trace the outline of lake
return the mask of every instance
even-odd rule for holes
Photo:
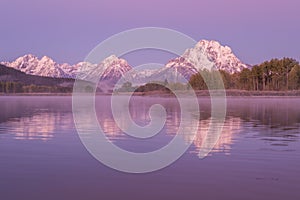
[[[57,97],[51,96],[31,97],[1,96],[0,104],[0,198],[5,200],[14,199],[73,199],[172,199],[244,199],[299,200],[300,193],[300,97],[227,97],[227,112],[222,133],[214,147],[204,159],[199,158],[199,154],[211,117],[210,110],[210,100],[206,97],[199,97],[200,115],[197,119],[200,127],[195,139],[186,134],[183,139],[191,144],[187,151],[175,162],[169,166],[154,172],[139,174],[124,173],[107,167],[93,157],[82,143],[74,125],[72,110],[72,97]],[[134,97],[130,103],[130,112],[133,119],[138,125],[146,125],[150,122],[149,111],[150,106],[154,104],[160,104],[166,108],[166,123],[162,130],[155,136],[148,139],[138,139],[124,134],[114,121],[110,108],[109,96],[97,96],[96,101],[96,111],[99,122],[108,140],[123,149],[134,152],[143,153],[156,150],[168,144],[176,134],[180,121],[180,108],[175,98],[145,97]],[[121,122],[126,125],[125,117]]]

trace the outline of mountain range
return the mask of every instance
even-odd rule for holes
[[[33,85],[52,86],[69,87],[73,87],[74,79],[66,78],[60,78],[46,77],[33,75],[27,74],[18,70],[8,67],[5,66],[0,64],[0,83],[3,82],[17,82],[22,84],[23,85]]]
[[[182,76],[182,79],[189,80],[189,78],[200,70],[207,69],[224,70],[231,74],[242,71],[245,68],[250,68],[250,66],[241,62],[233,53],[230,47],[226,46],[222,46],[219,42],[215,41],[201,40],[196,44],[194,48],[188,49],[180,56],[169,61],[162,69],[152,70],[147,69],[143,70],[136,70],[125,60],[112,55],[105,59],[100,64],[94,64],[86,62],[82,62],[72,65],[65,63],[61,64],[57,63],[52,59],[46,56],[42,57],[41,59],[31,54],[25,55],[12,62],[1,62],[1,64],[15,69],[30,75],[58,78],[75,78],[92,80],[101,77],[100,80],[113,85],[117,83],[119,79],[123,77],[127,81],[132,81],[138,83],[144,83],[150,80],[159,80],[163,79],[178,80],[178,76]]]

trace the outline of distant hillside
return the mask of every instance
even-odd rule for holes
[[[74,83],[74,79],[60,78],[44,77],[32,75],[25,74],[25,73],[15,69],[1,65],[0,66],[0,93],[59,93],[72,92],[73,85]]]
[[[0,82],[16,82],[21,83],[25,85],[29,85],[33,84],[36,85],[55,86],[59,85],[68,86],[73,86],[74,80],[75,79],[60,78],[44,77],[32,75],[25,74],[25,73],[20,71],[0,64]]]

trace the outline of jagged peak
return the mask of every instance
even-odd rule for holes
[[[44,56],[40,59],[43,60],[53,60],[51,58],[47,56]]]
[[[103,60],[118,60],[119,58],[115,55],[113,54],[108,57]]]
[[[225,70],[231,73],[237,72],[249,67],[240,61],[233,53],[230,47],[221,45],[218,41],[202,39],[192,48],[186,50],[182,56],[171,60],[164,66],[167,68],[173,67],[182,68],[181,70],[186,70],[191,69],[197,65],[199,69],[206,68],[213,68]],[[104,59],[100,64],[93,64],[86,62],[80,62],[71,66],[67,63],[60,64],[56,62],[48,56],[44,56],[40,59],[36,56],[32,54],[27,54],[11,62],[5,62],[5,65],[15,68],[30,74],[38,75],[47,73],[47,76],[59,77],[62,73],[62,71],[72,77],[75,77],[80,70],[85,70],[91,67],[95,67],[116,73],[119,71],[126,71],[132,68],[125,59],[120,58],[113,54]]]
[[[21,60],[32,60],[30,59],[38,60],[38,57],[32,54],[26,54],[24,55],[19,57],[14,61]]]
[[[195,46],[196,47],[200,47],[215,46],[221,46],[221,44],[217,41],[213,40],[209,40],[203,39],[198,42],[197,43]]]
[[[244,68],[248,68],[248,66],[241,62],[233,53],[230,47],[226,46],[222,46],[218,41],[212,40],[207,40],[203,39],[198,42],[193,48],[187,49],[181,57],[172,60],[165,66],[167,67],[176,66],[173,64],[184,66],[191,64],[198,69],[206,68],[213,69],[218,69],[227,71],[230,73],[240,72]]]
[[[125,65],[129,65],[125,59],[119,58],[115,55],[112,55],[108,57],[103,60],[100,64],[101,65],[109,66],[112,65],[116,65],[120,64]]]
[[[101,63],[110,63],[121,60],[115,55],[110,55],[110,56],[104,59]]]
[[[221,49],[227,51],[228,53],[232,53],[232,51],[230,47],[225,45],[224,47],[220,42],[213,40],[209,40],[203,39],[199,41],[195,46],[195,48],[204,48],[202,47],[207,48],[212,47],[216,49]]]
[[[51,65],[56,65],[56,62],[54,60],[47,56],[43,56],[39,61],[41,63],[47,63]]]

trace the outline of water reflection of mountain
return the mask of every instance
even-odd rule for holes
[[[300,98],[238,98],[228,98],[227,117],[225,123],[223,132],[213,151],[227,151],[230,147],[233,140],[233,136],[237,129],[250,129],[256,131],[256,136],[264,140],[276,141],[275,145],[280,143],[277,141],[291,142],[299,139],[300,121]],[[53,138],[53,133],[58,128],[60,130],[67,129],[73,126],[71,103],[71,97],[0,97],[0,108],[1,112],[0,119],[0,134],[13,133],[17,139],[41,139],[46,140]],[[150,122],[149,109],[153,104],[160,104],[166,109],[167,115],[166,123],[164,132],[170,135],[174,135],[179,127],[181,111],[177,101],[175,98],[134,97],[130,104],[129,108],[131,116],[136,123],[140,125],[145,125]],[[102,128],[110,138],[117,138],[124,135],[115,122],[110,109],[111,103],[109,97],[97,97],[100,103],[96,105],[98,119]],[[210,118],[210,102],[209,98],[199,98],[201,114],[200,117],[200,129],[195,141],[193,142],[196,149],[200,148],[207,133],[207,129]],[[119,119],[121,127],[126,128],[130,120],[120,114]],[[184,137],[188,141],[192,140],[188,134]],[[89,122],[81,122],[88,126]]]
[[[234,134],[240,131],[245,134],[251,132],[258,135],[254,136],[264,140],[276,141],[276,145],[285,142],[295,141],[299,137],[300,123],[300,102],[298,98],[228,98],[227,117],[225,121],[222,133],[217,143],[214,145],[213,152],[224,152],[228,154],[234,140]],[[162,98],[155,99],[137,98],[130,106],[131,115],[135,122],[141,125],[147,124],[150,120],[148,113],[150,106],[157,102],[166,108],[167,113],[167,117],[164,131],[169,135],[174,136],[177,132],[181,121],[180,117],[181,113],[178,104],[174,99]],[[210,120],[210,104],[209,99],[199,100],[201,105],[200,128],[197,134],[196,138],[193,142],[196,153],[200,150],[204,140],[206,138]],[[105,112],[99,112],[98,116],[101,125],[108,136],[117,137],[123,134],[114,122],[112,115],[104,109]],[[126,127],[129,119],[125,117],[121,117],[119,120],[121,121],[121,126]],[[188,133],[188,127],[186,127],[186,133],[184,136],[185,140],[191,141],[192,137]],[[255,131],[257,126],[258,131]]]
[[[241,129],[241,124],[242,122],[240,118],[233,118],[231,117],[226,119],[223,125],[223,128],[218,140],[215,144],[213,143],[212,142],[213,148],[211,152],[223,152],[228,155],[230,154],[231,146],[234,142],[234,134],[238,133]],[[201,120],[199,129],[195,139],[193,143],[196,149],[195,150],[198,154],[202,146],[205,139],[209,138],[208,132],[210,124],[211,119],[206,119],[208,120]]]
[[[200,120],[199,125],[199,127],[195,137],[192,133],[188,131],[183,134],[183,138],[188,142],[192,142],[193,146],[195,147],[193,151],[192,152],[198,154],[203,145],[204,140],[208,140],[207,141],[213,147],[211,152],[224,152],[227,154],[231,153],[230,152],[231,146],[234,141],[234,134],[238,133],[241,129],[241,126],[242,122],[240,118],[234,117],[236,118],[230,117],[225,120],[224,124],[215,124],[213,125],[220,126],[218,125],[223,126],[223,128],[217,142],[215,144],[214,140],[210,140],[210,136],[208,134],[211,121],[211,118]],[[167,122],[167,133],[173,135],[177,134],[176,133],[178,128],[174,126],[174,124],[170,126],[171,122]],[[174,121],[180,121],[180,119],[178,119]]]
[[[53,138],[56,129],[59,127],[60,131],[72,127],[72,119],[70,116],[66,117],[60,113],[46,112],[41,112],[34,115],[19,118],[15,118],[7,122],[6,126],[10,127],[9,132],[13,134],[15,139],[22,140],[41,140],[45,141]]]
[[[177,132],[178,132],[178,128],[182,122],[181,118],[181,114],[180,107],[175,99],[166,99],[162,98],[154,99],[136,98],[134,102],[131,102],[129,108],[132,118],[136,123],[140,125],[144,125],[150,122],[149,109],[152,105],[156,103],[155,101],[160,104],[166,109],[167,115],[164,131],[167,135],[174,137]],[[193,146],[195,147],[195,151],[199,153],[199,151],[205,138],[210,138],[207,134],[210,125],[211,119],[207,111],[207,107],[202,106],[203,110],[200,122],[198,117],[194,117],[193,119],[195,123],[189,122],[186,124],[181,124],[184,128],[183,138],[188,142],[192,142]],[[241,128],[241,119],[238,117],[228,117],[225,121],[222,133],[219,138],[212,151],[215,152],[223,152],[228,153],[234,140],[234,134],[238,132]],[[101,127],[107,136],[108,137],[113,140],[125,136],[121,130],[117,125],[111,112],[107,107],[111,105],[101,101],[101,104],[97,106],[98,110],[97,114],[99,123],[100,123]],[[120,109],[119,118],[115,120],[119,121],[122,128],[126,129],[126,127],[129,123],[129,119],[121,113],[125,110]],[[193,125],[197,124],[199,121],[199,128],[195,140],[193,141],[193,137],[191,134],[194,128]]]
[[[129,109],[132,120],[137,124],[141,126],[145,126],[151,121],[150,117],[149,112],[150,107],[156,103],[161,105],[165,108],[168,117],[167,122],[169,121],[173,122],[177,120],[180,115],[180,106],[179,108],[178,103],[175,99],[161,98],[138,98],[134,97],[134,101],[130,101]],[[118,108],[120,109],[117,117],[112,114],[110,102],[106,101],[100,101],[102,102],[96,105],[97,115],[99,123],[100,123],[101,127],[108,137],[119,136],[123,134],[121,130],[114,121],[116,120],[120,122],[119,126],[120,125],[124,129],[128,128],[128,125],[131,119],[129,119],[122,108],[122,107]],[[178,117],[174,117],[175,114]]]
[[[13,138],[20,140],[42,140],[46,141],[54,137],[54,133],[58,130],[62,131],[73,127],[73,122],[71,110],[71,97],[11,97],[4,97],[0,98],[0,107],[1,111],[0,120],[0,134],[9,134],[13,136]]]

